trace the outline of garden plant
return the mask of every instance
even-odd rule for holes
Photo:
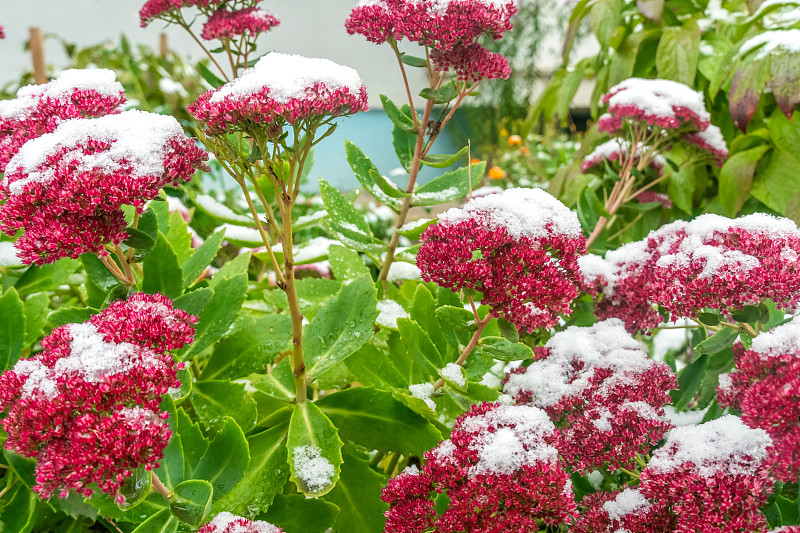
[[[514,0],[359,0],[341,30],[393,56],[405,101],[379,97],[391,122],[394,151],[409,180],[404,187],[387,178],[358,146],[346,140],[342,152],[370,203],[319,178],[317,196],[302,188],[317,171],[313,153],[347,117],[367,110],[367,91],[356,70],[325,59],[259,51],[257,38],[280,22],[256,0],[147,0],[140,10],[142,27],[160,21],[184,27],[208,56],[194,73],[163,57],[122,82],[112,68],[129,72],[131,47],[105,55],[111,68],[72,68],[0,102],[0,371],[0,475],[0,521],[3,533],[106,531],[114,533],[456,533],[545,532],[625,533],[800,532],[800,227],[800,182],[794,177],[800,142],[798,69],[800,8],[794,0],[701,5],[687,0],[582,0],[575,5],[567,35],[564,63],[531,111],[528,130],[502,139],[515,150],[529,147],[535,117],[563,117],[584,75],[596,78],[592,125],[579,146],[572,139],[536,152],[553,154],[536,180],[520,164],[510,185],[503,171],[471,157],[469,144],[453,154],[432,154],[433,144],[484,82],[509,78],[509,60],[486,45],[511,29],[519,6]],[[601,46],[599,54],[570,64],[570,43],[586,16]],[[427,86],[412,87],[409,69],[423,69]],[[421,184],[421,168],[437,169],[438,176]]]

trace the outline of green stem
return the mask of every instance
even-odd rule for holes
[[[464,363],[469,355],[477,345],[480,339],[481,333],[492,318],[491,314],[487,314],[483,320],[478,320],[478,329],[474,332],[472,337],[455,363],[460,366]],[[434,383],[434,390],[440,389],[445,383],[445,379],[441,378]]]
[[[173,495],[171,490],[166,487],[155,472],[151,470],[152,487],[154,491],[162,496],[169,501],[171,500]]]

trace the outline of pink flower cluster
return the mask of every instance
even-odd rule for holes
[[[170,387],[180,387],[177,372],[183,365],[174,361],[168,350],[193,342],[195,317],[175,308],[165,296],[141,294],[114,303],[84,324],[70,324],[56,329],[42,341],[43,351],[31,358],[18,361],[14,367],[0,376],[0,409],[8,414],[1,423],[8,436],[5,447],[16,453],[37,459],[35,490],[44,500],[56,492],[64,498],[71,489],[88,498],[98,488],[123,503],[124,497],[118,492],[125,478],[138,468],[152,469],[157,466],[170,437],[165,412],[158,412],[160,401]]]
[[[247,70],[240,78],[202,95],[187,109],[202,122],[207,133],[213,135],[220,135],[230,131],[262,130],[266,127],[268,137],[276,137],[281,134],[286,123],[293,125],[301,121],[348,115],[367,109],[367,97],[366,90],[355,70],[324,59],[309,58],[272,52],[261,58],[254,68]]]
[[[514,370],[505,378],[504,391],[520,403],[528,404],[544,410],[555,423],[559,431],[558,450],[568,466],[575,471],[584,471],[604,467],[612,471],[621,467],[633,468],[636,454],[646,455],[672,425],[664,417],[663,406],[671,401],[667,391],[677,388],[676,376],[667,365],[650,360],[639,343],[628,334],[620,320],[610,319],[586,328],[572,326],[556,334],[536,353],[537,358],[527,367]]]
[[[390,504],[385,531],[395,533],[454,533],[464,531],[495,533],[514,531],[537,531],[539,523],[558,526],[576,515],[571,483],[554,445],[557,435],[554,427],[542,410],[528,406],[510,406],[492,402],[474,406],[457,420],[450,438],[425,454],[426,464],[422,471],[412,466],[390,481],[383,492],[382,499]],[[434,492],[448,494],[448,508],[438,516],[434,504]]]
[[[678,221],[655,230],[644,240],[631,243],[607,253],[605,259],[594,256],[584,256],[580,261],[588,291],[603,295],[597,306],[597,316],[622,318],[630,332],[657,326],[663,320],[655,307],[660,306],[670,312],[673,319],[695,316],[706,307],[729,312],[770,299],[782,307],[794,307],[800,299],[800,231],[792,221],[763,214],[755,214],[731,220],[717,215],[707,214],[688,222]]]
[[[763,530],[766,523],[761,510],[771,486],[766,473],[771,440],[764,430],[747,428],[736,416],[727,415],[701,425],[676,428],[667,433],[666,443],[656,451],[641,475],[641,482],[638,487],[613,493],[596,493],[583,500],[584,512],[571,531],[579,533],[612,533],[624,530],[633,533],[691,532],[718,533],[750,533]]]
[[[140,20],[140,26],[144,28],[156,19],[169,20],[169,17],[182,8],[195,7],[205,8],[223,3],[226,0],[147,0],[139,12]]]
[[[20,259],[27,263],[39,264],[53,262],[63,257],[75,257],[87,252],[105,255],[104,243],[118,244],[126,238],[126,222],[120,206],[128,204],[141,210],[146,202],[156,196],[160,187],[190,180],[196,168],[203,168],[207,154],[185,136],[175,118],[138,111],[127,111],[95,119],[70,120],[62,123],[55,130],[23,145],[7,166],[0,194],[6,201],[0,210],[0,227],[8,233],[25,228],[25,233],[16,243]]]
[[[619,139],[613,139],[599,145],[588,155],[584,159],[580,167],[582,174],[596,169],[602,172],[604,161],[615,162],[621,165],[625,162],[629,156],[630,148],[630,141]],[[659,155],[651,156],[648,166],[660,176],[666,162],[664,158]],[[638,168],[641,160],[641,157],[649,148],[645,145],[638,143],[632,164],[632,168]]]
[[[216,11],[210,16],[204,25],[200,36],[207,40],[231,38],[235,35],[241,35],[247,33],[251,36],[255,36],[262,32],[266,32],[280,23],[279,19],[273,14],[265,10],[254,7],[233,11],[223,8]]]
[[[743,422],[753,428],[761,428],[771,435],[774,446],[774,454],[771,475],[784,482],[794,482],[800,473],[800,318],[794,318],[791,322],[777,327],[756,337],[749,350],[737,343],[733,348],[736,358],[736,371],[719,376],[718,399],[720,406],[740,410]]]
[[[703,155],[709,158],[720,167],[728,155],[728,148],[718,127],[710,125],[710,116],[706,109],[703,94],[693,90],[684,84],[669,80],[655,79],[630,78],[611,88],[602,101],[608,105],[608,111],[598,119],[598,130],[615,134],[623,133],[627,124],[641,124],[647,127],[655,127],[664,130],[679,130],[679,137]]]
[[[106,69],[90,69],[82,70],[73,69],[63,71],[55,80],[43,85],[29,85],[18,90],[16,99],[0,101],[0,173],[5,172],[7,164],[25,142],[55,130],[58,125],[65,120],[76,118],[94,118],[117,112],[125,100],[121,84],[116,81],[114,72]]]
[[[508,60],[499,54],[493,53],[478,43],[477,39],[484,35],[499,40],[512,26],[510,20],[517,10],[514,0],[361,0],[346,22],[345,27],[348,33],[364,35],[368,41],[380,44],[389,40],[398,41],[404,38],[431,48],[431,59],[436,69],[442,71],[453,69],[461,80],[476,82],[482,79],[507,78],[510,73]]]
[[[461,209],[452,209],[439,216],[439,222],[424,232],[416,261],[424,279],[458,291],[467,288],[482,292],[482,303],[492,307],[494,315],[505,317],[521,330],[532,330],[538,327],[549,327],[558,322],[560,314],[570,314],[570,303],[578,294],[580,275],[577,261],[586,244],[576,215],[552,196],[539,189],[509,189],[499,193],[472,199]]]
[[[233,514],[229,512],[222,512],[213,517],[215,518],[198,529],[198,533],[283,533],[283,530],[267,522],[257,520],[253,521]]]

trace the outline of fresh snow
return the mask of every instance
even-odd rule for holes
[[[321,450],[318,446],[312,445],[302,445],[294,448],[292,452],[294,465],[295,474],[306,486],[308,490],[313,493],[321,491],[328,486],[335,473],[334,467],[326,458],[322,457]]]
[[[362,86],[362,82],[355,69],[337,64],[327,59],[313,58],[271,52],[260,59],[253,68],[248,69],[238,78],[224,85],[214,93],[210,100],[213,103],[222,101],[227,98],[237,100],[257,93],[265,88],[269,88],[269,97],[280,103],[286,103],[293,99],[303,99],[306,95],[306,90],[319,83],[324,83],[329,91],[346,89],[352,94],[358,94]]]
[[[466,378],[463,374],[461,366],[454,363],[449,363],[442,369],[441,373],[442,377],[451,382],[456,384],[457,386],[462,387],[466,385]]]
[[[760,47],[754,58],[756,61],[761,60],[773,54],[782,53],[791,53],[800,52],[800,30],[796,29],[790,29],[788,30],[777,30],[769,31],[759,34],[743,43],[739,50],[739,55],[742,56],[754,49]]]
[[[400,318],[408,318],[409,314],[405,310],[399,303],[393,300],[379,300],[377,306],[379,314],[376,320],[377,324],[384,327],[395,329],[398,327],[397,320]]]
[[[673,107],[678,106],[686,108],[698,116],[701,120],[706,121],[710,120],[710,116],[705,107],[704,95],[681,83],[669,80],[656,79],[630,78],[609,89],[609,93],[613,94],[608,101],[609,106],[633,106],[646,112],[651,115],[665,117],[675,117]]]

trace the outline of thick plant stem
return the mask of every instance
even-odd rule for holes
[[[303,316],[300,309],[294,274],[292,243],[291,203],[287,208],[288,216],[284,218],[283,252],[284,256],[284,276],[285,282],[282,288],[287,295],[292,323],[292,347],[291,364],[295,383],[297,403],[304,403],[307,398],[307,383],[303,349],[303,330],[302,326]]]
[[[378,282],[383,282],[387,280],[390,267],[394,259],[400,236],[399,230],[405,223],[407,215],[411,205],[411,193],[413,192],[418,174],[419,174],[425,141],[425,137],[427,126],[434,104],[433,100],[427,100],[426,106],[418,130],[414,155],[409,173],[409,182],[406,191],[409,195],[405,197],[391,237],[387,254],[378,277]]]
[[[172,491],[167,488],[160,479],[155,472],[151,470],[150,473],[151,473],[152,487],[154,491],[164,497],[165,499],[170,500],[172,497]]]
[[[482,320],[478,320],[478,329],[474,332],[472,337],[455,363],[455,364],[461,367],[478,343],[482,332],[491,319],[493,318],[491,314],[489,314]],[[442,377],[434,385],[434,390],[437,390],[444,386],[445,381]]]

